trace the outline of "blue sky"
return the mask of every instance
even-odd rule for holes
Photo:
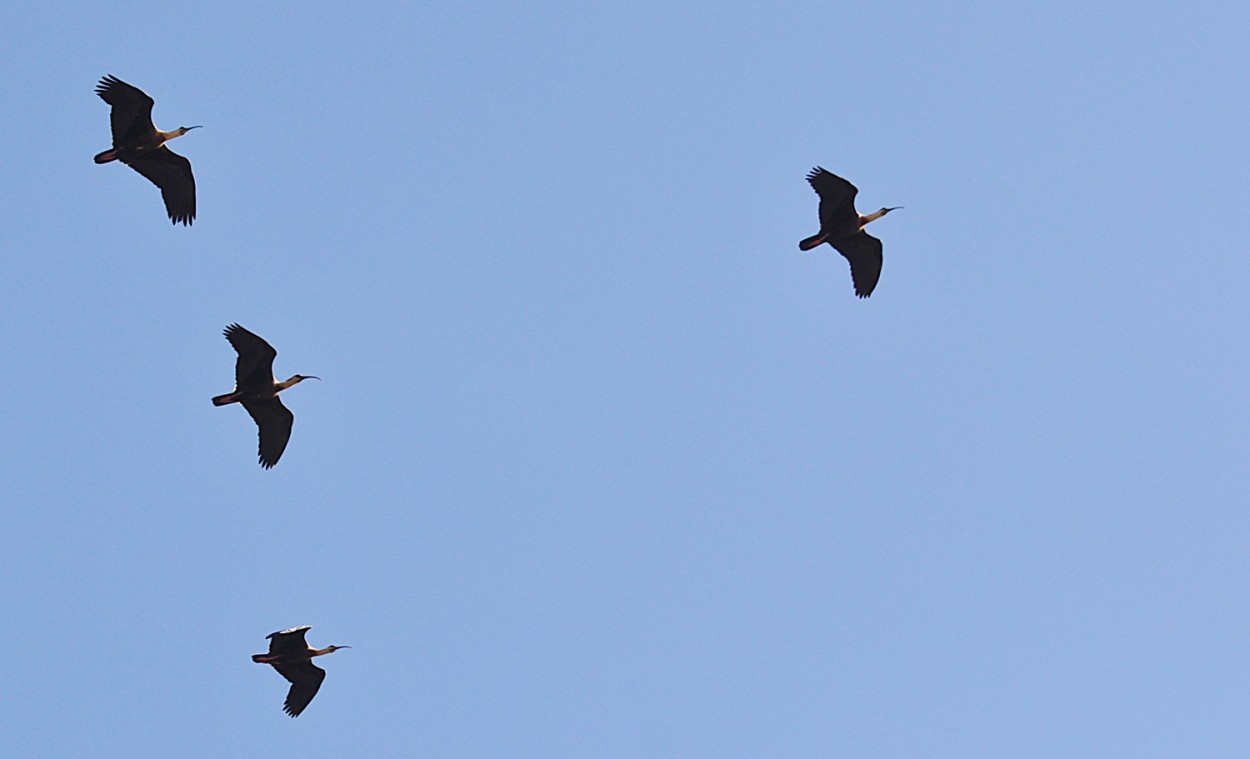
[[[10,107],[0,113],[4,270],[0,283],[4,525],[0,536],[0,749],[12,756],[1221,757],[1240,755],[1249,740],[1247,391],[1250,267],[1242,243],[1249,165],[1245,5],[969,4],[460,3],[426,6],[29,4],[7,10],[0,37]],[[154,187],[125,167],[91,163],[109,144],[107,107],[91,90],[109,72],[153,95],[157,126],[205,125],[172,145],[194,163],[200,208],[192,229],[170,226]],[[274,471],[255,465],[255,427],[242,410],[208,403],[232,387],[234,354],[220,332],[237,321],[277,347],[276,373],[320,375],[284,396],[297,417],[292,442]],[[816,232],[816,198],[802,177],[817,164],[858,184],[860,209],[906,206],[873,226],[885,246],[885,271],[871,300],[854,298],[846,263],[827,247],[801,255],[796,241]],[[249,660],[270,632],[303,623],[313,644],[354,646],[325,660],[326,686],[299,720],[282,715],[285,682]]]

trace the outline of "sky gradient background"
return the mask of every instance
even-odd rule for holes
[[[18,3],[2,14],[0,52],[9,105],[0,115],[3,355],[0,574],[0,754],[28,757],[558,757],[1226,757],[1246,754],[1250,733],[1247,321],[1250,265],[1243,243],[1250,171],[1246,4],[995,4],[451,3],[434,5]],[[172,145],[195,166],[199,216],[191,229],[169,225],[157,190],[127,167],[91,163],[109,144],[108,109],[92,89],[109,72],[153,95],[157,126],[205,125]],[[234,353],[219,333],[237,321],[277,347],[276,373],[321,375],[283,396],[297,417],[292,441],[276,470],[256,466],[256,428],[241,408],[212,408],[209,397],[232,389]],[[796,241],[817,231],[816,200],[803,175],[817,164],[858,184],[860,210],[905,205],[872,229],[885,243],[885,271],[871,300],[854,298],[846,263],[828,247],[801,255]],[[286,682],[249,660],[270,632],[306,623],[311,644],[354,646],[321,661],[329,676],[299,720],[281,713]]]

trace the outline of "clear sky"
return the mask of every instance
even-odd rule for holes
[[[1243,3],[515,3],[369,4],[11,3],[0,27],[7,105],[0,113],[0,295],[4,455],[0,460],[0,754],[16,757],[1225,757],[1245,755],[1250,738],[1250,479],[1248,475],[1250,262],[1245,250],[1250,7]],[[154,96],[157,126],[205,125],[172,145],[195,166],[199,215],[192,228],[170,226],[157,190],[127,167],[90,160],[110,145],[107,107],[92,90],[110,72]],[[276,373],[320,375],[283,396],[297,417],[292,442],[274,471],[256,466],[256,428],[240,407],[214,408],[208,398],[232,390],[234,354],[220,330],[237,321],[277,347]],[[871,299],[855,299],[846,262],[827,246],[803,255],[796,241],[817,231],[816,200],[803,175],[818,164],[858,184],[860,210],[905,206],[872,227],[885,244],[885,271]],[[312,645],[353,645],[321,661],[328,680],[299,720],[281,713],[286,682],[250,660],[270,632],[304,623]]]

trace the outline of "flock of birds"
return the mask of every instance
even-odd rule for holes
[[[154,100],[139,89],[111,75],[102,78],[94,91],[111,107],[110,120],[113,145],[93,158],[99,164],[120,160],[159,187],[171,223],[190,226],[196,215],[195,182],[189,159],[170,151],[166,143],[200,126],[180,127],[171,131],[158,131],[151,118]],[[295,375],[284,381],[275,381],[272,367],[277,351],[261,337],[234,323],[225,328],[224,335],[236,352],[235,391],[211,398],[215,407],[239,402],[257,424],[259,437],[258,461],[265,470],[276,466],[289,441],[295,416],[280,402],[279,393],[313,376]],[[884,207],[866,216],[856,212],[854,203],[858,189],[848,181],[817,166],[805,177],[819,197],[819,233],[800,241],[799,249],[807,252],[826,242],[848,260],[855,293],[860,299],[869,297],[879,281],[883,261],[882,242],[863,230],[866,225],[901,207]],[[284,712],[295,718],[306,708],[320,688],[326,673],[311,660],[349,646],[310,647],[305,640],[308,625],[269,634],[269,652],[252,656],[253,662],[272,665],[291,685],[284,704]]]

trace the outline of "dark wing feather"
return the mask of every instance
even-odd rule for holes
[[[308,647],[305,637],[306,631],[312,628],[306,625],[273,633],[266,636],[270,641],[269,655],[288,655],[294,653],[304,653]]]
[[[873,291],[879,279],[883,264],[882,241],[861,230],[856,234],[846,237],[835,239],[829,241],[850,263],[851,273],[856,295],[861,298],[867,298]]]
[[[163,146],[153,151],[140,153],[135,156],[121,159],[131,167],[161,189],[163,199],[169,218],[173,224],[181,223],[189,226],[196,216],[196,199],[194,178],[189,160]]]
[[[238,354],[236,365],[236,390],[256,390],[272,386],[274,382],[272,364],[277,354],[275,349],[263,339],[237,324],[231,324],[222,332]]]
[[[829,172],[820,167],[815,167],[807,176],[807,180],[820,198],[819,215],[822,233],[833,234],[841,234],[847,231],[847,227],[857,219],[858,215],[854,207],[854,202],[858,189],[848,181]]]
[[[293,423],[293,414],[283,405],[278,397],[274,395],[273,399],[257,400],[241,400],[242,404],[255,421],[259,429],[259,461],[262,467],[269,469],[276,465],[289,441]]]
[[[292,684],[284,703],[284,711],[292,717],[297,717],[308,705],[317,693],[326,675],[325,671],[308,660],[295,663],[270,665]]]
[[[147,94],[137,88],[122,81],[111,75],[107,75],[100,80],[95,91],[111,108],[110,121],[114,147],[119,148],[132,145],[137,142],[147,141],[155,134],[155,127],[151,118],[151,112],[154,102]]]

